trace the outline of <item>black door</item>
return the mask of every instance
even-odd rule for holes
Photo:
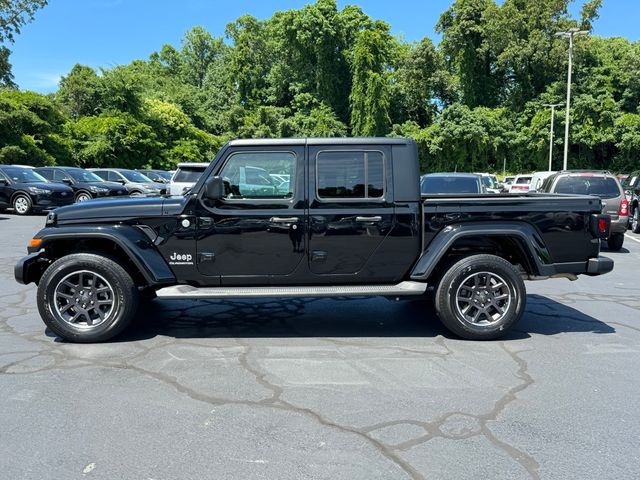
[[[405,243],[395,241],[392,234],[395,224],[392,184],[390,147],[368,145],[364,147],[316,146],[309,147],[309,268],[318,283],[388,282],[399,280],[407,266],[397,260]]]
[[[213,203],[202,198],[196,206],[198,270],[204,275],[219,276],[223,285],[254,284],[258,285],[284,283],[283,277],[292,276],[300,265],[306,267],[303,261],[305,253],[305,163],[303,146],[279,146],[274,150],[247,147],[231,149],[212,174],[222,176],[225,186],[225,197]]]
[[[11,196],[14,191],[14,189],[10,186],[10,182],[7,176],[5,176],[3,172],[0,172],[0,207],[5,207],[10,206]]]

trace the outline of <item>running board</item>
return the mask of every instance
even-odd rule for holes
[[[275,286],[257,287],[196,287],[188,285],[176,285],[160,289],[156,292],[157,298],[172,299],[200,299],[223,298],[262,298],[285,297],[334,297],[357,296],[395,296],[418,295],[424,294],[427,287],[426,283],[410,281],[404,281],[395,285],[309,286],[273,287]]]

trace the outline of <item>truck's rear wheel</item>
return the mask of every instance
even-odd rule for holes
[[[438,286],[435,297],[435,307],[442,322],[451,331],[462,338],[474,340],[489,340],[501,337],[522,317],[526,303],[526,290],[521,275],[512,264],[498,256],[483,254],[463,258],[451,266],[442,277]]]
[[[38,285],[37,300],[39,312],[46,325],[56,334],[69,341],[83,343],[99,342],[107,340],[121,332],[131,321],[135,315],[138,305],[138,292],[130,275],[119,265],[111,259],[95,254],[80,253],[68,255],[54,262],[44,273]]]

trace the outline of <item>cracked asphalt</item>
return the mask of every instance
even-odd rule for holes
[[[0,376],[0,477],[8,479],[371,479],[508,478],[619,479],[640,477],[640,283],[640,244],[627,238],[622,252],[604,252],[617,262],[614,272],[603,277],[528,282],[528,310],[514,332],[502,342],[457,341],[440,326],[432,310],[419,302],[391,302],[384,299],[296,299],[257,301],[154,301],[142,309],[135,324],[112,343],[89,345],[65,344],[46,330],[37,313],[34,285],[22,286],[13,281],[13,263],[25,254],[26,242],[45,222],[41,216],[23,218],[0,213]]]

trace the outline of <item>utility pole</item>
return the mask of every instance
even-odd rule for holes
[[[567,170],[568,166],[569,129],[570,115],[571,82],[572,74],[572,63],[573,51],[574,37],[577,36],[589,35],[588,31],[574,27],[562,32],[558,32],[554,35],[564,38],[569,39],[569,54],[568,69],[567,92],[566,107],[565,130],[564,155],[563,166],[563,170]]]
[[[551,172],[552,170],[553,146],[554,128],[555,108],[564,105],[561,103],[554,104],[543,104],[543,106],[551,108],[551,119],[550,134],[549,157],[549,164],[548,171]],[[565,168],[566,171],[566,165]]]

